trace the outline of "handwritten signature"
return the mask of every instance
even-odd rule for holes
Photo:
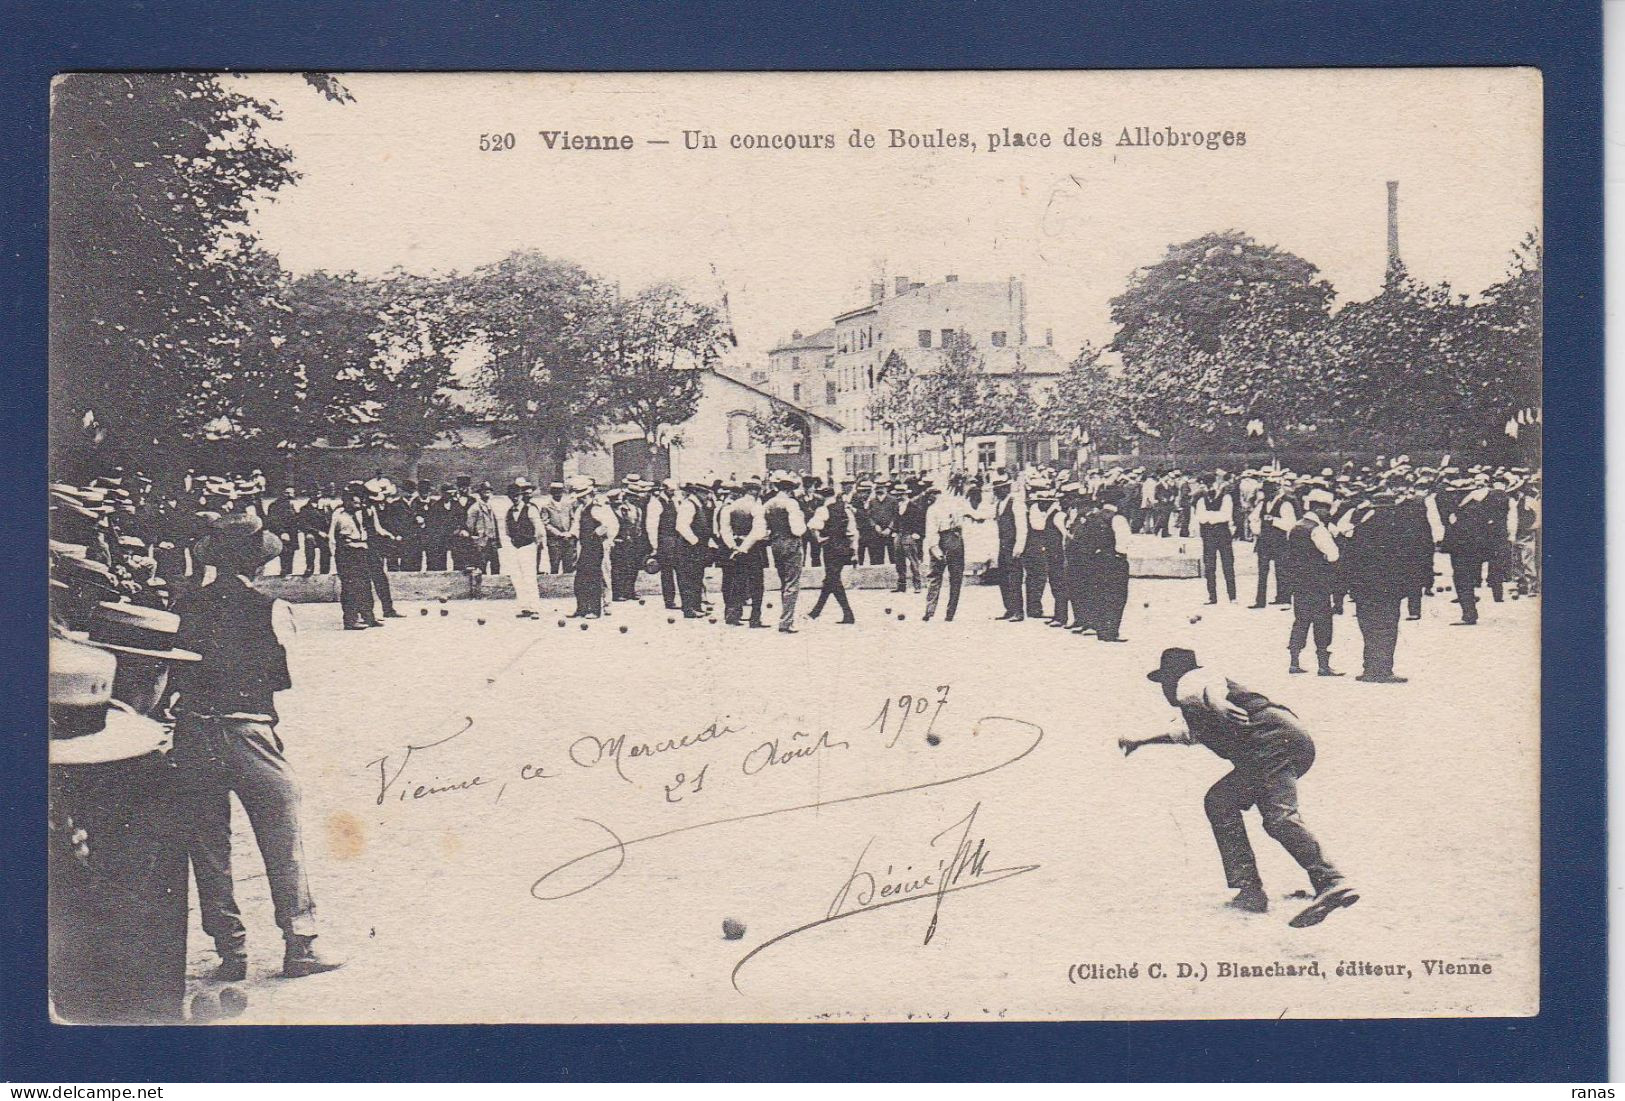
[[[614,875],[625,863],[627,848],[698,830],[935,788],[991,774],[1016,763],[1031,754],[1043,740],[1042,727],[1028,721],[1002,716],[989,716],[981,719],[972,727],[972,734],[982,736],[1011,732],[1027,734],[1029,738],[1016,753],[990,766],[938,779],[704,821],[623,840],[608,825],[591,818],[578,819],[603,831],[610,838],[608,843],[558,864],[534,881],[530,890],[534,898],[545,901],[567,898],[591,889]],[[573,870],[592,876],[584,883],[577,883],[565,874]],[[601,871],[594,871],[595,862],[605,865]]]
[[[943,900],[948,894],[1001,882],[1038,869],[1039,865],[1018,865],[1001,868],[988,868],[989,850],[986,838],[972,835],[981,805],[979,801],[966,816],[930,838],[929,847],[934,849],[951,836],[954,847],[952,854],[940,856],[930,871],[915,875],[910,864],[900,876],[894,871],[894,863],[878,873],[867,866],[868,855],[877,838],[871,837],[860,853],[849,876],[837,892],[825,916],[778,934],[752,949],[735,964],[730,979],[736,991],[740,991],[739,976],[744,967],[764,951],[791,938],[844,919],[911,902],[931,901],[933,909],[921,943],[929,946],[938,928]]]

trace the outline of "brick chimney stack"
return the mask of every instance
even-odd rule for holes
[[[906,276],[897,276],[895,280],[895,293],[900,296],[908,292],[911,286],[910,279]]]
[[[884,282],[871,282],[870,287],[870,298],[871,304],[877,304],[883,300],[885,289]]]
[[[1400,262],[1399,243],[1398,198],[1399,181],[1387,181],[1387,266],[1385,274],[1385,281],[1390,278]]]

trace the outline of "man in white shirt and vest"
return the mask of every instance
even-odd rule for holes
[[[771,480],[776,493],[764,504],[764,515],[775,569],[779,576],[781,613],[778,629],[781,633],[796,633],[794,622],[800,583],[803,542],[807,529],[803,512],[793,493],[800,483],[798,476],[781,471],[774,474]]]
[[[1202,543],[1203,569],[1207,584],[1209,605],[1217,605],[1217,573],[1222,566],[1229,602],[1236,601],[1236,589],[1233,546],[1234,528],[1234,496],[1222,468],[1205,480],[1195,504],[1195,518]]]
[[[1341,676],[1329,665],[1334,626],[1333,595],[1341,590],[1338,566],[1340,551],[1327,521],[1335,503],[1332,493],[1324,488],[1314,488],[1305,495],[1306,514],[1294,527],[1288,538],[1287,558],[1292,587],[1294,618],[1289,637],[1290,673],[1304,673],[1299,659],[1312,630],[1317,654],[1319,675],[1327,677]]]
[[[1267,607],[1269,574],[1273,565],[1275,574],[1275,604],[1286,605],[1291,603],[1289,580],[1285,571],[1287,539],[1298,518],[1290,491],[1283,483],[1283,476],[1268,473],[1261,484],[1256,542],[1257,568],[1257,585],[1253,610]]]
[[[1023,558],[1027,534],[1024,495],[1014,493],[1010,476],[1001,472],[993,475],[994,516],[997,528],[998,547],[997,568],[1004,613],[995,619],[1013,622],[1025,620]]]

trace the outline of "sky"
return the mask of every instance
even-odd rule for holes
[[[266,135],[291,149],[300,179],[258,209],[251,224],[289,271],[464,271],[524,247],[576,262],[631,291],[669,281],[708,301],[726,294],[743,361],[756,362],[795,329],[811,332],[867,298],[870,281],[1024,278],[1034,339],[1051,327],[1063,356],[1112,337],[1108,305],[1136,268],[1156,262],[1170,243],[1233,228],[1313,261],[1346,303],[1380,290],[1386,255],[1386,180],[1400,180],[1400,252],[1413,275],[1473,294],[1500,277],[1517,242],[1540,225],[1540,77],[1532,69],[805,74],[353,74],[342,77],[355,102],[331,103],[295,76],[254,75],[233,82],[240,90],[276,101],[284,115]],[[1245,145],[1193,148],[1119,147],[1121,131],[1245,132]],[[631,151],[549,151],[541,131],[632,136]],[[832,135],[834,149],[732,149],[734,135]],[[974,141],[973,148],[888,148],[890,130],[934,135],[938,128]],[[988,137],[1005,131],[1049,134],[1051,145],[988,150]],[[480,135],[512,133],[514,148],[481,153]],[[717,149],[686,150],[685,130],[714,135]],[[1101,136],[1098,147],[1066,146],[1067,129]],[[854,127],[875,136],[875,148],[851,148]]]

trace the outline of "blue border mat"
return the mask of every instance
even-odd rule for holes
[[[11,717],[0,740],[0,1077],[13,1081],[704,1079],[1465,1080],[1603,1081],[1606,1074],[1604,667],[1602,121],[1601,4],[1382,0],[1334,5],[1223,0],[1087,6],[1039,2],[830,5],[758,3],[595,4],[167,2],[7,3],[0,6],[4,83],[0,88],[0,339],[8,388],[2,409],[0,619],[8,644],[2,682]],[[65,1029],[44,1022],[44,606],[46,110],[49,77],[69,69],[751,69],[1291,67],[1320,66],[1534,65],[1545,76],[1546,448],[1544,638],[1541,1016],[1527,1019],[1292,1022],[633,1027]]]

